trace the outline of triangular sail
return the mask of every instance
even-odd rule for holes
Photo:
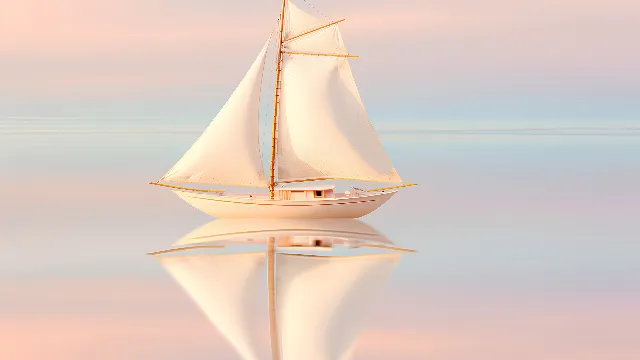
[[[169,256],[157,258],[164,267],[185,290],[222,334],[234,347],[244,360],[258,360],[260,352],[258,334],[260,324],[256,321],[256,312],[262,304],[257,291],[260,279],[259,275],[265,259],[265,253],[242,253],[234,254],[180,256],[175,257]]]
[[[284,46],[281,95],[278,124],[278,182],[324,179],[349,179],[365,181],[398,183],[402,182],[368,118],[356,86],[347,58],[338,56],[316,56],[299,54],[347,55],[337,24],[300,36],[306,32],[329,22],[304,12],[289,2]]]
[[[239,85],[215,118],[200,137],[184,155],[164,176],[162,180],[177,182],[265,187],[267,184],[261,159],[259,137],[259,117],[260,95],[263,70],[269,42],[268,40],[262,50]]]
[[[287,254],[276,254],[276,279],[277,283],[276,300],[276,311],[279,341],[281,348],[281,360],[346,360],[350,358],[368,305],[385,284],[388,277],[401,255],[397,253],[340,257],[311,256]]]
[[[320,27],[328,23],[328,20],[310,14],[299,8],[293,3],[291,1],[287,1],[285,12],[285,17],[284,40],[286,40],[299,35],[312,29]]]

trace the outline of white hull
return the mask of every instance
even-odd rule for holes
[[[274,200],[255,198],[261,195],[215,195],[173,190],[177,195],[185,201],[199,210],[216,218],[358,218],[368,214],[375,210],[393,196],[397,191],[378,192],[349,198],[326,198],[315,200]]]

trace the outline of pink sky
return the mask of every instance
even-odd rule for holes
[[[348,47],[362,58],[354,68],[361,84],[371,89],[398,88],[403,90],[391,97],[420,88],[441,93],[482,89],[486,92],[503,92],[510,88],[540,94],[550,91],[561,91],[567,95],[577,90],[601,98],[615,96],[629,99],[638,90],[640,54],[632,36],[640,31],[637,15],[640,10],[640,3],[627,0],[595,1],[557,0],[536,1],[525,5],[506,0],[437,2],[408,0],[390,2],[354,0],[349,2],[329,0],[312,3],[331,18],[347,17],[342,27]],[[162,94],[177,88],[184,89],[212,86],[228,91],[233,88],[275,25],[278,15],[278,1],[243,0],[231,3],[220,1],[130,1],[25,0],[3,2],[0,7],[0,93],[20,98],[141,98]],[[383,95],[382,90],[371,91]]]

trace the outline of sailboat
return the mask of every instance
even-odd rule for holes
[[[383,245],[374,245],[375,253],[353,253],[358,250],[348,244],[355,239],[349,232],[337,227],[330,230],[331,236],[342,240],[340,245],[346,245],[346,253],[336,254],[316,251],[325,245],[314,244],[309,248],[301,248],[290,239],[297,236],[296,231],[288,234],[267,229],[260,236],[268,239],[267,253],[255,251],[228,253],[214,252],[234,246],[229,243],[222,244],[217,236],[211,244],[205,245],[196,238],[190,244],[184,236],[180,243],[187,246],[151,253],[182,287],[244,360],[263,359],[260,332],[262,324],[256,312],[262,302],[259,290],[260,277],[266,261],[268,274],[268,293],[266,297],[269,309],[269,330],[272,360],[350,360],[353,356],[356,341],[361,331],[368,307],[385,286],[389,276],[403,253],[411,250]],[[312,227],[319,231],[303,231],[301,236],[326,237],[326,223],[319,224]],[[212,248],[214,253],[192,254],[188,252]],[[250,225],[258,219],[246,219],[247,228],[254,229],[259,225]],[[246,245],[256,243],[240,241],[235,234],[231,238],[238,244]],[[253,231],[248,230],[245,235],[253,237]],[[333,242],[331,250],[338,245]]]
[[[276,59],[269,177],[265,176],[260,149],[259,112],[263,75],[271,37],[267,41],[239,85],[211,123],[179,161],[159,180],[150,184],[171,188],[179,197],[199,210],[217,218],[357,218],[372,212],[388,200],[401,188],[416,184],[404,184],[386,152],[369,120],[349,65],[349,59],[358,57],[347,52],[338,25],[344,20],[330,21],[304,11],[288,0],[283,0],[281,10],[275,55]],[[262,187],[268,189],[268,193],[229,193],[225,190],[192,188],[169,184],[165,182],[207,185]],[[365,190],[352,186],[350,191],[338,192],[335,185],[317,184],[328,180],[342,180],[389,184],[390,186]]]

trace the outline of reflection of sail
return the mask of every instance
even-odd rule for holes
[[[192,231],[173,244],[176,245],[183,245],[226,240],[245,240],[249,238],[264,241],[271,236],[310,236],[334,238],[339,238],[347,240],[364,240],[377,242],[390,243],[388,239],[371,226],[361,221],[354,219],[236,219],[229,218],[215,220]]]
[[[244,360],[259,360],[258,341],[257,334],[259,330],[256,313],[263,302],[258,299],[257,288],[260,280],[259,275],[265,259],[265,253],[241,253],[237,254],[199,255],[170,257],[157,257],[165,268],[186,291],[223,335],[236,349]]]
[[[366,307],[385,284],[389,274],[400,257],[398,253],[339,257],[295,255],[291,254],[276,254],[276,312],[282,360],[349,360],[358,334]]]
[[[245,360],[264,359],[258,348],[258,334],[266,332],[265,319],[258,320],[256,311],[268,307],[272,356],[273,360],[350,360],[367,308],[385,284],[390,273],[403,253],[414,251],[393,246],[391,242],[369,225],[354,219],[220,219],[211,222],[189,233],[177,242],[181,246],[153,253],[162,264],[181,285]],[[257,294],[260,280],[267,282],[268,293]],[[258,278],[268,258],[266,279]],[[323,250],[325,256],[308,255]],[[218,253],[207,255],[196,254],[202,251]],[[252,247],[263,253],[247,252]],[[195,254],[181,255],[190,252]]]

